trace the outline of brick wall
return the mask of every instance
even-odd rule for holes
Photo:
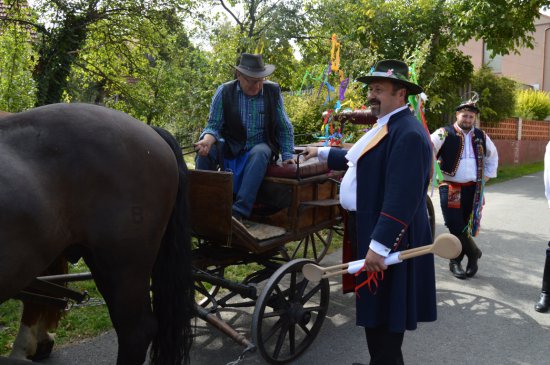
[[[518,132],[518,119],[507,119],[495,123],[487,124],[481,121],[480,127],[489,135],[492,140],[517,140]]]
[[[493,123],[489,124],[481,122],[480,127],[488,134],[495,144],[499,154],[499,165],[521,164],[542,161],[544,158],[545,149],[546,145],[550,139],[550,122],[544,121],[523,120],[518,118],[512,118],[503,120],[497,123]]]

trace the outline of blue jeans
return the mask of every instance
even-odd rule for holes
[[[242,179],[240,184],[235,191],[235,197],[232,208],[234,214],[246,217],[250,216],[258,191],[264,178],[271,155],[271,150],[266,143],[261,143],[256,145],[247,152],[248,156],[242,174]],[[217,148],[223,149],[223,143],[218,143],[217,145],[213,145],[207,157],[197,156],[196,161],[196,169],[209,170],[215,170],[218,163],[218,155]]]
[[[201,156],[197,154],[195,158],[195,170],[208,170],[215,171],[218,169],[218,165],[223,171],[223,152],[218,153],[218,150],[223,151],[223,142],[217,142],[212,145],[208,155],[206,156]]]

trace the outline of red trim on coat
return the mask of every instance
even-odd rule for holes
[[[386,213],[382,212],[380,214],[385,216],[396,221],[401,224],[405,227],[407,227],[407,224],[400,220]]]

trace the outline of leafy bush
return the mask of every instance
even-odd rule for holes
[[[526,119],[537,120],[544,120],[550,113],[550,93],[528,89],[524,90],[518,90],[516,93],[516,108],[515,110],[516,116]]]
[[[490,68],[484,66],[474,73],[471,84],[473,90],[478,91],[480,98],[478,105],[480,109],[480,117],[482,121],[489,122],[494,122],[507,117],[513,116],[515,101],[516,82],[505,77],[495,75]]]

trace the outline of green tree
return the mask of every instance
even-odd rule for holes
[[[23,22],[10,22],[5,20],[0,22],[0,110],[12,112],[18,112],[34,106],[35,98],[36,86],[32,76],[32,71],[34,67],[37,56],[33,50],[31,43],[32,39],[30,31]],[[23,20],[28,22],[32,19],[28,9],[16,6],[7,7],[7,12],[6,16]]]
[[[37,22],[31,23],[39,33],[38,52],[39,56],[34,72],[34,76],[37,86],[37,98],[36,105],[42,105],[62,101],[69,84],[69,75],[75,64],[79,59],[79,53],[86,42],[90,28],[96,23],[101,21],[110,23],[114,27],[123,23],[128,24],[138,23],[157,11],[165,9],[180,9],[184,6],[191,3],[186,0],[144,1],[117,0],[106,2],[98,0],[85,0],[81,1],[59,0],[52,1],[38,0],[35,6],[35,10],[42,15],[41,19],[47,26]],[[21,22],[21,18],[7,17],[6,21]],[[108,39],[107,42],[120,42],[126,40],[114,39]],[[27,20],[25,24],[31,24]]]
[[[301,76],[297,73],[297,62],[294,58],[293,49],[290,40],[302,34],[302,29],[306,23],[307,17],[302,8],[302,2],[298,0],[287,0],[283,1],[269,0],[239,0],[235,1],[217,0],[211,0],[204,3],[208,15],[203,16],[209,20],[210,31],[207,36],[214,50],[213,57],[217,63],[221,64],[226,68],[235,64],[238,57],[242,52],[255,53],[262,53],[265,62],[276,65],[277,69],[272,78],[280,84],[283,89],[290,89],[294,79]],[[214,6],[221,11],[217,13],[211,10]],[[233,74],[229,68],[229,75]],[[228,16],[220,16],[224,13]]]
[[[373,62],[368,59],[375,54],[377,59],[388,58],[397,58],[406,60],[412,63],[422,60],[417,66],[418,80],[428,94],[427,115],[431,129],[441,123],[455,106],[460,97],[460,89],[469,82],[473,71],[470,60],[458,50],[458,46],[473,38],[478,39],[483,38],[494,52],[502,54],[511,52],[520,47],[532,47],[533,40],[529,33],[533,29],[533,22],[541,5],[545,4],[547,0],[536,0],[528,2],[514,1],[514,9],[510,8],[509,2],[496,2],[488,0],[463,0],[453,1],[427,0],[356,0],[352,1],[338,0],[310,0],[305,3],[313,23],[309,34],[323,34],[336,33],[349,44],[354,44],[352,57],[354,61],[348,68],[353,75],[368,71]],[[304,54],[316,49],[306,45],[300,47]]]
[[[35,106],[62,101],[79,101],[99,103],[127,112],[149,124],[163,125],[176,134],[181,141],[192,141],[206,118],[211,94],[205,92],[212,77],[209,58],[191,44],[185,26],[191,15],[189,10],[194,6],[189,0],[144,1],[140,2],[121,0],[106,2],[91,0],[77,2],[65,0],[47,1],[41,0],[36,2],[36,12],[42,14],[41,20],[47,27],[35,20],[31,21],[13,16],[7,18],[8,23],[32,25],[38,32],[36,65],[27,65],[26,72],[33,71],[37,87]],[[14,47],[6,47],[11,51],[21,53]],[[26,43],[16,43],[22,47]]]
[[[519,0],[498,1],[484,0],[461,0],[452,3],[453,16],[449,18],[451,35],[461,43],[473,38],[477,40],[482,39],[486,42],[488,49],[492,50],[493,55],[502,54],[517,53],[517,49],[524,47],[533,48],[534,44],[534,39],[532,34],[535,30],[534,21],[539,15],[539,10],[548,4],[548,0],[533,0],[529,1]]]
[[[473,90],[479,93],[480,98],[478,104],[480,111],[480,118],[482,121],[491,122],[497,121],[503,118],[513,116],[515,105],[515,91],[517,87],[517,83],[510,79],[493,74],[491,70],[486,65],[475,73],[472,79],[471,86]]]
[[[168,9],[150,14],[140,22],[129,23],[122,20],[119,25],[111,20],[98,22],[90,27],[87,41],[79,53],[79,58],[71,74],[72,88],[66,92],[70,100],[84,100],[103,103],[109,106],[129,113],[149,124],[161,125],[180,135],[181,140],[192,140],[183,136],[193,134],[193,127],[206,118],[208,100],[202,92],[201,86],[205,84],[209,66],[202,53],[192,46],[182,25],[183,21],[177,17],[174,11]],[[110,40],[121,40],[116,42]]]
[[[458,88],[468,80],[473,71],[472,63],[457,50],[458,43],[449,33],[448,29],[451,11],[447,3],[435,0],[416,1],[378,0],[361,0],[349,2],[342,0],[312,0],[308,3],[309,11],[317,19],[313,22],[318,25],[312,32],[324,34],[331,32],[339,34],[346,51],[343,67],[347,69],[354,78],[362,73],[367,73],[377,60],[388,58],[403,59],[413,66],[418,77],[418,81],[428,95],[427,116],[430,127],[437,125],[449,108],[447,105],[458,98]],[[306,45],[302,52],[307,53],[312,48]],[[337,15],[333,15],[335,9],[340,9]]]

